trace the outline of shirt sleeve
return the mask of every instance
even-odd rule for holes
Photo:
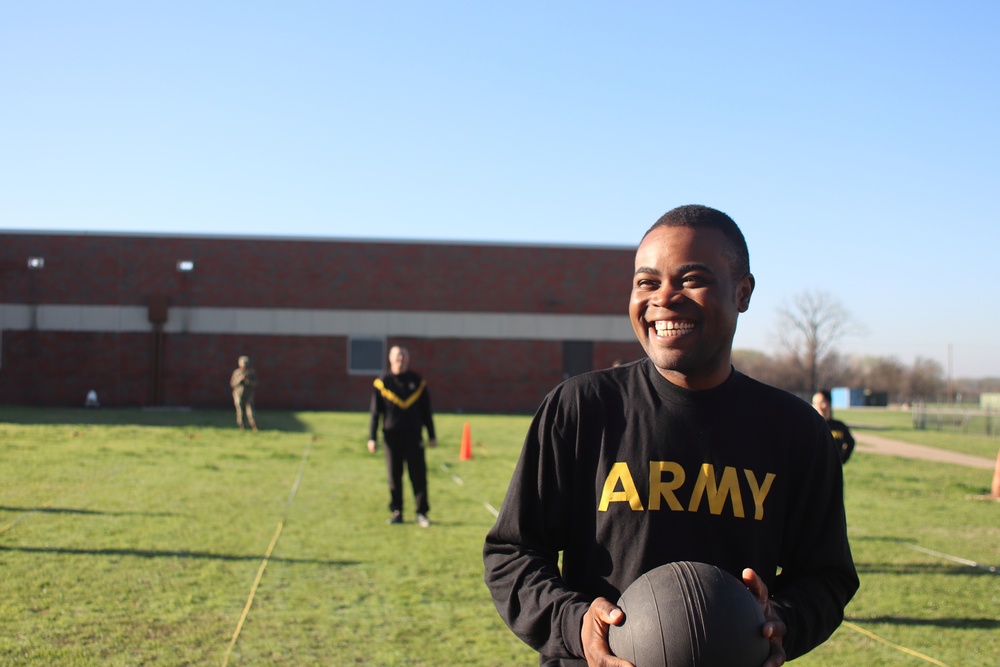
[[[563,547],[568,520],[566,508],[573,504],[568,496],[572,467],[566,456],[559,454],[558,429],[554,421],[559,410],[547,399],[534,418],[496,523],[487,535],[484,546],[485,580],[499,614],[516,636],[548,657],[583,658],[581,635],[582,620],[592,600],[566,587],[558,568],[558,554]]]
[[[427,430],[429,440],[435,440],[436,436],[433,418],[433,413],[431,404],[430,391],[426,384],[421,399],[422,423]]]
[[[842,460],[845,464],[850,457],[854,450],[856,442],[854,438],[846,424],[844,424],[843,428],[845,444],[846,444],[846,449],[842,456]]]
[[[825,641],[843,621],[844,609],[859,587],[859,581],[849,545],[843,499],[843,477],[839,453],[828,428],[817,428],[817,447],[802,449],[816,453],[802,463],[803,478],[798,498],[791,499],[793,507],[785,531],[781,573],[777,576],[771,593],[772,602],[788,628],[783,643],[788,659],[793,660]]]
[[[377,440],[377,435],[380,415],[383,411],[381,401],[381,397],[377,388],[373,386],[370,402],[369,440]]]

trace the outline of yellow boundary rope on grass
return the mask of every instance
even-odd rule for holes
[[[889,641],[855,624],[848,621],[843,621],[843,625],[857,632],[885,645],[907,654],[924,660],[939,667],[950,667],[947,664],[925,655],[901,645]]]
[[[226,652],[222,665],[226,667],[251,607],[260,582],[274,547],[277,542],[283,527],[284,517],[278,523],[277,529],[265,554],[254,581],[251,588],[249,596],[233,635]]]
[[[266,551],[252,586],[246,603],[227,649],[221,667],[227,667],[232,653],[253,603],[254,598],[267,565],[280,536],[291,505],[304,472],[304,468],[311,449],[311,441],[307,446],[302,458],[299,469],[290,493],[283,516],[279,519],[276,530]]]

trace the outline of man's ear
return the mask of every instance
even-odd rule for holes
[[[744,313],[748,310],[751,298],[755,285],[755,280],[753,275],[749,273],[740,280],[737,288],[738,308],[740,313]]]

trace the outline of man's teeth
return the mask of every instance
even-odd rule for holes
[[[693,329],[695,325],[690,322],[656,321],[654,325],[657,336],[672,336],[681,335]]]

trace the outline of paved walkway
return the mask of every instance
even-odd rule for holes
[[[857,443],[857,451],[889,455],[962,465],[990,470],[994,470],[997,464],[995,460],[931,447],[903,442],[853,430],[853,434]]]

